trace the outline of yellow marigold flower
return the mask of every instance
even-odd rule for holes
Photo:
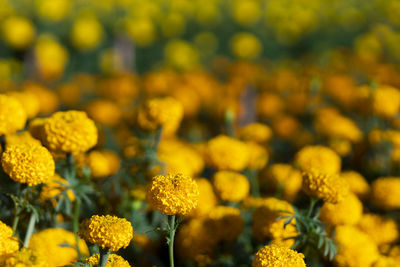
[[[45,121],[43,132],[44,130],[45,143],[51,151],[62,153],[62,152],[75,154],[86,151],[96,145],[98,136],[97,129],[94,122],[88,118],[85,112],[70,110],[72,111],[61,112],[57,112]]]
[[[13,253],[19,250],[19,242],[17,238],[13,237],[12,236],[13,233],[12,228],[0,221],[0,258],[5,255]]]
[[[373,214],[369,213],[370,214],[364,214],[358,224],[358,227],[365,233],[370,236],[370,237],[378,246],[395,242],[399,236],[399,231],[396,223],[393,219],[386,217],[381,216],[377,214]]]
[[[379,256],[379,252],[377,246],[373,241],[368,235],[364,233],[354,226],[347,225],[344,225],[336,227],[335,232],[335,240],[338,245],[338,253],[334,259],[334,263],[339,267],[352,267],[369,266],[377,260]]]
[[[121,73],[107,78],[101,79],[98,83],[98,90],[101,95],[105,97],[115,101],[120,105],[125,106],[130,105],[139,92],[139,78],[135,75],[131,73]]]
[[[276,163],[270,166],[265,173],[263,171],[261,183],[265,185],[267,188],[271,188],[275,191],[281,190],[283,195],[284,200],[293,201],[301,189],[302,185],[302,176],[300,171],[294,168],[289,164]]]
[[[396,258],[384,256],[381,255],[378,259],[378,260],[374,262],[371,266],[372,267],[400,267],[400,263]]]
[[[69,83],[64,83],[57,87],[57,91],[60,98],[60,101],[64,104],[68,106],[77,106],[80,104],[82,97],[82,89],[79,85],[78,83],[72,82],[67,82]]]
[[[120,167],[120,159],[118,155],[114,152],[110,150],[95,150],[97,151],[92,151],[88,154],[87,159],[87,166],[91,169],[91,173],[93,178],[103,178],[117,173]]]
[[[392,246],[390,250],[388,255],[391,257],[395,258],[399,263],[400,261],[400,246],[398,245],[394,245],[396,246]]]
[[[294,244],[295,239],[286,239],[286,238],[298,236],[298,232],[294,220],[284,228],[284,223],[287,219],[278,219],[279,217],[284,216],[290,216],[289,213],[294,213],[293,207],[286,201],[277,199],[272,197],[270,198],[262,199],[258,205],[254,210],[253,215],[253,219],[252,230],[254,237],[263,242],[267,238],[272,239],[273,243],[276,243],[283,246],[290,247]],[[282,212],[287,211],[288,213]]]
[[[53,21],[59,21],[66,17],[68,14],[71,8],[72,4],[70,1],[66,0],[38,0],[34,2],[36,3],[35,4],[38,15],[42,18],[44,18]]]
[[[353,171],[345,171],[340,174],[340,176],[348,182],[350,189],[351,192],[357,195],[360,199],[364,199],[369,193],[370,191],[370,187],[368,183],[362,175],[357,172]]]
[[[242,25],[252,25],[258,21],[261,15],[261,11],[262,9],[260,5],[260,2],[256,0],[249,0],[245,1],[237,0],[233,2],[232,11],[232,13],[234,20],[238,23]]]
[[[160,142],[157,153],[159,160],[165,163],[165,171],[168,173],[181,173],[192,177],[198,174],[203,170],[204,166],[204,161],[201,154],[198,152],[188,144],[177,140],[164,140]]]
[[[168,65],[180,70],[189,70],[194,68],[199,65],[199,52],[195,46],[188,42],[183,40],[177,39],[172,39],[165,45],[164,50],[164,56],[165,60]]]
[[[341,166],[341,158],[332,150],[326,147],[317,145],[318,146],[307,146],[298,151],[295,157],[295,163],[299,165],[300,169],[304,171],[307,171],[312,168],[328,174],[335,174],[340,172]]]
[[[375,113],[379,116],[383,117],[390,118],[394,116],[399,112],[400,104],[400,91],[396,88],[389,86],[380,86],[374,90],[372,95],[373,99],[373,109]]]
[[[78,49],[87,51],[92,49],[99,45],[101,41],[103,33],[103,29],[97,18],[91,14],[85,14],[79,16],[74,22],[73,27],[72,25],[70,36],[72,44]]]
[[[33,23],[28,19],[24,17],[20,16],[12,16],[5,19],[2,23],[2,36],[4,41],[10,46],[16,49],[24,49],[28,47],[32,42],[34,38],[35,34],[35,29]]]
[[[139,110],[138,117],[138,122],[139,126],[145,130],[156,130],[157,126],[162,126],[162,130],[165,135],[169,136],[175,133],[178,128],[183,117],[183,108],[181,103],[171,97],[164,98],[158,98],[152,99],[146,102],[144,106]]]
[[[40,141],[36,139],[27,131],[22,131],[24,132],[15,133],[6,135],[6,146],[14,145],[18,144],[27,143],[35,143],[39,145],[41,145]]]
[[[251,60],[258,58],[259,56],[262,52],[262,46],[260,40],[254,35],[250,33],[244,32],[243,32],[235,34],[231,39],[230,42],[230,49],[233,55],[238,58],[240,59]]]
[[[116,254],[110,254],[109,256],[106,264],[105,267],[130,267],[131,265],[122,257]],[[95,254],[90,257],[85,259],[84,262],[87,263],[91,264],[91,266],[98,266],[100,259],[100,254]]]
[[[165,175],[158,175],[153,178],[147,192],[146,198],[149,204],[154,208],[167,215],[176,215],[174,214],[186,215],[196,208],[199,200],[199,192],[197,184],[191,177],[181,174],[167,174]]]
[[[54,176],[55,170],[55,164],[52,156],[46,148],[40,145],[33,143],[26,143],[24,144],[20,144],[8,146],[2,155],[2,166],[4,171],[15,181],[21,183],[25,183],[32,186],[47,182],[50,178]]]
[[[391,210],[400,208],[400,198],[398,197],[400,194],[400,177],[380,177],[373,182],[371,186],[371,192],[372,202],[377,206],[383,209],[387,210]]]
[[[343,157],[349,155],[352,150],[352,145],[350,141],[346,139],[338,138],[329,138],[328,143],[329,148],[333,149],[339,156]]]
[[[273,118],[282,113],[285,107],[285,103],[279,95],[275,93],[271,93],[267,92],[269,93],[262,93],[257,99],[257,111],[260,116],[264,118]]]
[[[249,182],[246,176],[236,172],[230,171],[219,171],[214,174],[213,181],[213,185],[216,193],[222,201],[233,202],[239,202],[245,198],[249,194],[250,186]]]
[[[26,113],[21,103],[15,98],[11,96],[0,94],[0,135],[2,135],[14,133],[19,130],[24,128],[27,118]]]
[[[153,22],[150,18],[146,18],[146,17],[141,16],[138,18],[130,18],[125,21],[125,25],[126,31],[130,38],[139,46],[147,46],[153,43],[156,38],[157,34],[157,29]]]
[[[208,214],[217,204],[218,200],[213,190],[213,188],[211,184],[207,179],[203,178],[200,178],[195,180],[198,186],[199,192],[199,199],[197,207],[190,213],[190,216],[197,217],[203,216]]]
[[[38,232],[32,235],[29,244],[29,248],[33,250],[39,254],[52,266],[60,266],[69,265],[73,262],[77,260],[76,242],[74,233],[61,228],[49,228]],[[79,239],[79,247],[80,251],[84,256],[89,254],[88,248],[85,242],[81,239]],[[65,246],[66,244],[71,246]]]
[[[265,167],[269,159],[269,156],[267,150],[262,146],[254,142],[247,142],[248,147],[250,154],[248,169],[254,169],[259,170]]]
[[[267,125],[260,123],[252,123],[243,127],[238,130],[238,134],[239,138],[244,140],[247,141],[251,141],[259,143],[264,143],[268,141],[272,138],[272,130]]]
[[[43,115],[47,115],[53,112],[57,109],[59,104],[59,100],[57,94],[53,91],[39,84],[31,82],[30,82],[23,84],[23,91],[26,92],[31,93],[35,95],[39,101],[39,114]]]
[[[121,248],[126,248],[132,240],[133,236],[133,229],[131,223],[125,219],[114,216],[107,215],[103,216],[94,215],[89,219],[84,220],[81,224],[81,229],[78,233],[83,239],[91,243],[103,248],[107,248],[111,251],[117,251]]]
[[[310,171],[303,172],[303,189],[308,195],[316,197],[322,199],[327,202],[334,204],[341,201],[348,195],[349,191],[349,186],[346,181],[338,175],[334,174],[326,174],[313,169],[309,170]]]
[[[42,189],[40,193],[40,199],[43,201],[50,200],[55,207],[57,204],[57,199],[60,198],[59,194],[66,190],[67,195],[70,201],[74,201],[75,200],[75,196],[74,192],[70,189],[65,189],[69,185],[68,181],[62,178],[57,174],[55,174],[52,179],[51,179],[43,185]]]
[[[26,91],[24,92],[12,91],[7,93],[7,95],[14,97],[16,99],[21,103],[24,110],[28,118],[33,118],[39,113],[40,107],[40,103],[38,97],[34,94],[30,92]]]
[[[244,222],[239,209],[231,207],[225,206],[217,206],[210,211],[205,219],[205,226],[208,232],[212,237],[218,241],[233,241],[242,233],[244,226]]]
[[[363,209],[362,202],[353,194],[351,193],[341,201],[335,204],[327,202],[324,203],[321,209],[319,218],[324,222],[333,226],[345,224],[346,225],[353,225],[358,223],[361,218]]]
[[[21,266],[38,267],[51,267],[51,266],[42,255],[31,249],[24,248],[14,253],[6,256],[5,258],[2,266],[7,267],[17,267]]]
[[[122,112],[118,105],[111,101],[107,100],[103,100],[99,99],[92,102],[87,106],[86,110],[89,116],[90,117],[95,121],[108,126],[114,126],[119,123],[122,117]]]
[[[222,135],[218,135],[220,136],[215,137],[208,141],[206,149],[206,155],[207,163],[218,170],[225,170],[240,171],[246,168],[248,164],[250,157],[250,152],[248,146],[244,143],[234,138]]]
[[[280,246],[272,244],[273,245],[268,245],[259,250],[254,256],[254,259],[252,263],[252,267],[269,267],[282,266],[301,267],[305,267],[306,265],[304,261],[304,255],[284,246]]]

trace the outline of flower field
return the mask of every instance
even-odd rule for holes
[[[220,267],[400,267],[400,0],[280,0],[0,0],[0,267],[126,267],[130,266],[147,267]]]

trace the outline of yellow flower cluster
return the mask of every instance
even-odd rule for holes
[[[4,171],[15,181],[21,183],[25,183],[30,186],[34,186],[43,183],[45,183],[54,176],[55,170],[55,164],[52,156],[48,150],[44,147],[35,143],[26,143],[24,144],[20,144],[8,146],[2,155],[2,166]]]
[[[332,150],[326,147],[317,145],[318,146],[307,146],[301,149],[296,155],[295,163],[299,166],[301,170],[306,171],[310,170],[312,168],[328,174],[332,174],[339,173],[341,168],[341,160],[339,156]]]
[[[34,93],[27,91],[21,91],[23,92],[17,91],[11,91],[6,93],[8,95],[15,98],[16,99],[21,103],[24,110],[27,116],[27,118],[32,118],[36,116],[39,113],[40,109],[40,103],[38,98]]]
[[[267,163],[269,159],[269,156],[267,151],[263,146],[258,144],[254,142],[248,142],[245,144],[247,144],[249,152],[249,161],[248,168],[250,169],[257,170],[261,170]]]
[[[120,107],[115,103],[109,100],[104,100],[100,99],[92,102],[86,107],[86,110],[89,116],[90,117],[95,121],[102,124],[109,126],[114,126],[118,124],[121,119],[122,115],[122,113]]]
[[[19,243],[17,238],[13,237],[12,238],[13,233],[11,228],[1,221],[0,222],[0,258],[5,255],[13,253],[19,250]],[[1,263],[1,258],[0,261]]]
[[[304,261],[304,255],[286,247],[272,244],[273,245],[268,245],[259,250],[255,255],[252,263],[252,267],[269,267],[282,266],[301,267],[305,267],[306,265]]]
[[[380,86],[374,91],[373,96],[373,109],[377,116],[381,116],[385,118],[390,118],[394,116],[399,112],[400,106],[400,91],[396,88],[389,86]]]
[[[367,197],[370,191],[370,187],[368,183],[362,175],[357,172],[353,171],[345,171],[340,174],[341,177],[346,180],[349,185],[350,191],[356,195],[361,199],[363,199]]]
[[[96,150],[90,152],[87,156],[87,165],[91,170],[91,174],[93,178],[103,178],[117,173],[120,167],[120,159],[118,155],[114,152],[109,150]]]
[[[126,248],[130,243],[133,237],[133,229],[131,223],[125,219],[114,216],[107,215],[103,216],[94,215],[89,219],[84,220],[81,224],[81,228],[78,234],[85,240],[100,247],[109,249],[111,251],[117,251],[121,248]]]
[[[337,225],[353,225],[358,223],[361,218],[363,209],[362,203],[353,193],[349,193],[344,199],[340,201],[335,204],[327,202],[324,203],[321,209],[319,218],[324,222],[330,225],[336,226]]]
[[[400,193],[400,177],[382,177],[377,179],[372,183],[371,188],[371,194],[372,202],[377,206],[383,209],[387,210],[391,210],[400,208],[400,199],[397,197]]]
[[[258,143],[264,143],[270,140],[273,134],[272,135],[272,130],[267,125],[260,123],[252,123],[243,127],[238,130],[238,134],[239,138],[244,140],[247,141],[252,141]]]
[[[0,94],[0,135],[10,134],[15,132],[24,128],[27,119],[27,115],[21,103],[15,98],[11,96]]]
[[[104,266],[107,267],[129,267],[131,266],[125,259],[120,256],[116,254],[109,255],[106,265]],[[90,257],[85,259],[84,262],[87,263],[91,264],[91,266],[96,266],[99,264],[100,258],[100,254],[95,254]]]
[[[207,179],[203,178],[200,178],[195,180],[198,186],[199,192],[199,199],[197,207],[188,215],[195,217],[200,217],[206,215],[218,204],[218,200],[214,192],[213,188],[211,184]]]
[[[205,226],[209,234],[217,241],[226,241],[230,242],[235,240],[242,232],[244,227],[244,222],[239,209],[231,207],[225,206],[216,206],[209,212],[205,219]]]
[[[33,250],[43,258],[47,261],[50,266],[62,266],[71,264],[77,260],[76,241],[74,233],[61,228],[48,228],[32,235],[29,244],[29,248]],[[79,239],[79,247],[80,251],[83,255],[87,255],[89,252],[85,242],[81,239]]]
[[[395,220],[381,216],[377,214],[367,213],[369,214],[364,214],[358,224],[358,227],[372,239],[378,246],[395,242],[399,236],[399,232],[398,227]]]
[[[163,213],[169,215],[173,215],[177,214],[182,215],[186,215],[196,208],[199,200],[199,192],[197,184],[191,177],[181,174],[168,174],[164,175],[160,175],[153,177],[153,178],[147,192],[146,198],[151,207],[158,210]]]
[[[22,248],[21,250],[13,253],[6,256],[3,263],[2,262],[2,266],[7,267],[25,266],[34,267],[49,267],[53,266],[49,264],[44,257],[32,249]]]
[[[60,153],[68,153],[77,154],[81,152],[84,152],[96,145],[98,136],[97,129],[93,121],[87,117],[86,112],[70,110],[72,111],[60,112],[56,112],[49,118],[44,121],[43,130],[44,143],[52,151]]]
[[[249,181],[248,181],[247,177],[239,173],[234,172],[230,171],[219,171],[214,174],[213,180],[213,184],[215,191],[218,196],[222,201],[231,202],[239,202],[246,198],[249,193],[250,187]]]

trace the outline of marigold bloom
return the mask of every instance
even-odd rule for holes
[[[395,242],[399,236],[399,232],[398,227],[395,220],[390,218],[381,216],[377,214],[373,214],[369,213],[370,214],[364,214],[358,224],[358,227],[372,239],[378,246]]]
[[[23,85],[23,91],[29,93],[34,94],[39,101],[39,114],[44,115],[45,115],[49,114],[53,112],[57,109],[59,104],[59,100],[57,95],[54,91],[47,88],[40,84],[35,83],[31,82],[28,82]]]
[[[33,267],[51,267],[51,265],[47,262],[45,258],[34,250],[25,248],[22,248],[21,250],[8,255],[5,258],[2,266],[5,267],[28,266]]]
[[[380,256],[377,261],[376,261],[370,266],[373,267],[399,267],[400,265],[399,261],[395,258],[394,257]]]
[[[370,187],[368,183],[362,175],[357,172],[353,171],[345,171],[340,174],[340,176],[348,182],[350,189],[351,192],[357,195],[360,199],[364,199],[369,193],[370,191]]]
[[[269,267],[282,266],[301,267],[305,267],[306,265],[304,261],[304,255],[284,246],[280,246],[272,244],[273,245],[268,245],[259,250],[254,256],[254,259],[252,263],[252,267]]]
[[[14,133],[19,130],[24,128],[27,118],[26,113],[21,103],[15,98],[11,96],[0,94],[0,135],[2,135]]]
[[[20,132],[6,135],[6,146],[14,145],[18,144],[29,143],[34,143],[40,145],[41,145],[40,141],[36,139],[27,131],[22,131],[24,132]]]
[[[12,92],[7,92],[7,95],[11,96],[18,100],[21,104],[28,118],[32,118],[36,116],[39,112],[40,108],[40,103],[38,97],[34,94],[30,92],[26,91],[21,92],[17,91],[10,91]]]
[[[339,173],[341,168],[341,160],[339,156],[332,150],[326,147],[317,145],[318,146],[307,146],[298,151],[295,158],[295,163],[298,164],[301,170],[306,171],[312,168],[325,172],[330,174]]]
[[[8,146],[2,155],[2,166],[4,171],[15,181],[21,183],[25,183],[32,186],[47,182],[50,178],[54,176],[55,170],[55,165],[53,157],[45,147],[34,143],[23,143],[25,144],[20,144]]]
[[[242,233],[244,226],[244,222],[239,209],[231,207],[225,206],[217,206],[211,210],[205,219],[205,225],[207,232],[211,234],[217,241],[223,240],[228,242],[233,241]]]
[[[167,215],[176,215],[174,214],[186,215],[196,208],[199,200],[199,192],[197,184],[191,177],[181,174],[167,174],[165,175],[158,175],[153,178],[147,192],[146,198],[149,204],[154,208]]]
[[[341,201],[334,204],[327,202],[324,203],[320,211],[320,215],[319,217],[322,221],[326,223],[334,226],[343,224],[348,225],[353,225],[357,223],[361,218],[363,209],[362,202],[353,194],[351,193]]]
[[[103,216],[94,215],[89,219],[84,220],[81,224],[81,229],[78,233],[83,239],[91,243],[103,248],[107,248],[111,251],[117,251],[121,248],[126,248],[132,240],[133,236],[133,229],[131,223],[125,219],[114,216],[107,215]]]
[[[238,136],[242,139],[246,141],[252,141],[258,143],[264,143],[271,139],[271,138],[273,134],[271,129],[267,125],[260,123],[252,123],[243,127],[238,130]]]
[[[248,146],[244,143],[234,138],[222,135],[220,135],[208,141],[206,151],[206,159],[209,165],[219,170],[225,170],[240,171],[247,167],[250,157],[250,152]]]
[[[85,112],[70,110],[72,111],[60,112],[56,112],[44,122],[43,131],[45,139],[45,143],[49,148],[52,151],[61,153],[62,152],[75,154],[86,151],[96,145],[98,136],[97,129],[94,122],[88,118]]]
[[[235,34],[231,39],[230,42],[230,49],[234,56],[240,59],[247,59],[249,60],[257,58],[261,53],[262,51],[262,46],[260,41],[255,35],[245,32]]]
[[[373,182],[371,186],[372,188],[371,192],[372,202],[377,206],[383,209],[387,210],[391,210],[400,208],[400,198],[398,197],[400,194],[400,177],[380,177]]]
[[[211,184],[207,179],[203,178],[200,178],[195,180],[198,186],[199,192],[199,199],[197,207],[190,213],[190,216],[197,217],[206,215],[217,205],[218,201],[218,200],[213,190],[213,188]]]
[[[168,136],[174,134],[179,127],[181,121],[183,117],[183,108],[181,103],[171,97],[167,97],[165,98],[157,98],[147,101],[143,107],[139,109],[138,118],[137,118],[139,126],[145,130],[156,130],[157,126],[162,126],[163,133]]]
[[[252,229],[254,237],[261,241],[265,240],[267,238],[272,239],[273,243],[275,243],[283,246],[290,247],[294,244],[295,239],[285,239],[290,237],[294,237],[298,235],[298,232],[294,220],[284,228],[284,224],[287,219],[278,219],[279,217],[284,216],[290,216],[290,213],[294,213],[293,207],[286,201],[277,199],[270,197],[272,198],[261,199],[259,205],[254,209],[253,216],[253,220]]]
[[[5,255],[13,253],[19,250],[19,243],[17,238],[13,237],[12,236],[13,232],[11,228],[7,225],[1,221],[0,222],[0,258]]]
[[[72,44],[79,50],[91,50],[98,46],[102,38],[103,33],[103,29],[97,18],[93,15],[89,14],[88,15],[84,14],[86,15],[81,15],[75,20],[71,30],[70,36]]]
[[[238,202],[242,200],[249,194],[250,186],[249,182],[246,176],[242,175],[242,174],[230,171],[219,171],[214,174],[213,181],[213,185],[216,193],[222,201],[233,202]]]
[[[62,266],[72,264],[72,262],[77,261],[77,252],[75,248],[76,244],[75,235],[71,232],[61,228],[48,228],[32,235],[29,244],[29,248],[33,250],[39,254],[52,266]],[[79,239],[79,248],[81,253],[85,255],[89,254],[88,248],[85,242],[81,239]]]
[[[399,112],[400,104],[400,93],[399,89],[389,86],[380,86],[373,91],[373,109],[375,113],[379,116],[389,118],[395,116]]]
[[[35,29],[33,23],[28,19],[24,17],[20,16],[10,16],[2,22],[2,26],[1,28],[2,32],[2,36],[5,42],[10,46],[16,49],[23,49],[29,46],[32,42],[35,35]]]
[[[89,116],[90,117],[95,121],[108,126],[114,126],[119,123],[122,117],[122,113],[120,107],[115,103],[111,101],[107,100],[103,100],[99,99],[92,102],[86,107],[86,110]]]
[[[338,175],[333,174],[325,174],[313,169],[309,170],[310,171],[303,172],[303,189],[308,195],[316,197],[322,199],[327,202],[335,204],[336,203],[343,200],[347,196],[349,192],[349,186],[346,181]]]
[[[248,168],[251,169],[259,170],[265,167],[269,159],[269,155],[266,149],[262,146],[254,142],[247,142],[248,148],[248,149],[250,153]]]
[[[122,257],[116,254],[110,254],[109,256],[106,264],[105,267],[130,267],[131,265]],[[95,254],[90,257],[85,259],[84,262],[87,263],[91,264],[91,266],[98,266],[100,259],[100,254]]]
[[[87,166],[91,169],[91,173],[93,178],[103,178],[117,173],[120,167],[120,159],[118,155],[114,152],[110,150],[95,150],[97,151],[92,151],[88,154],[87,159]]]
[[[57,206],[57,201],[60,196],[61,193],[66,190],[67,195],[70,201],[74,201],[75,200],[75,196],[74,192],[70,189],[66,189],[66,185],[67,187],[69,185],[68,181],[62,178],[57,174],[55,174],[49,181],[44,184],[40,193],[40,199],[43,201],[49,200],[52,202],[53,206]]]

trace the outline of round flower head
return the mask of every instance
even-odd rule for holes
[[[43,130],[44,132],[45,143],[51,151],[58,152],[62,152],[75,154],[86,151],[96,145],[98,136],[97,129],[94,122],[88,118],[85,112],[71,110],[73,111],[59,112],[55,113],[45,121]]]
[[[120,256],[116,254],[110,254],[109,256],[106,264],[105,267],[130,267],[131,265],[125,259]],[[85,259],[84,262],[84,263],[88,263],[92,265],[90,266],[98,266],[100,259],[100,254],[95,254],[90,257]]]
[[[336,203],[343,200],[347,196],[349,192],[349,186],[345,180],[338,175],[322,173],[316,170],[312,169],[306,172],[303,172],[303,189],[308,195],[316,197],[322,199],[327,202],[335,204]]]
[[[114,152],[109,150],[103,150],[101,151],[92,151],[88,154],[87,159],[87,166],[91,169],[91,173],[93,178],[103,178],[117,173],[120,167],[120,159],[118,155]]]
[[[383,117],[389,118],[395,116],[399,112],[400,104],[400,91],[396,88],[389,86],[380,86],[373,91],[372,99],[373,101],[373,110],[378,116]]]
[[[304,261],[304,255],[286,247],[272,244],[273,245],[268,245],[261,249],[254,255],[254,259],[252,263],[252,267],[271,267],[280,266],[301,267],[305,267],[306,265]]]
[[[158,98],[152,99],[146,102],[144,106],[139,110],[138,117],[138,122],[139,126],[145,130],[156,130],[157,126],[162,126],[162,130],[165,135],[169,136],[175,133],[178,128],[183,117],[183,107],[181,103],[171,97],[164,98]]]
[[[225,170],[240,171],[246,168],[248,164],[250,157],[250,152],[248,146],[244,143],[234,138],[222,135],[220,135],[208,141],[206,149],[206,157],[208,164],[215,168],[219,170]]]
[[[383,209],[387,210],[400,209],[400,198],[398,197],[400,194],[400,177],[382,177],[375,180],[372,184],[372,188],[371,192],[372,198],[372,202],[377,206]]]
[[[77,260],[76,241],[74,233],[60,228],[48,228],[32,235],[29,244],[29,248],[32,249],[39,254],[52,266],[61,266],[73,264],[71,263]],[[79,239],[79,248],[81,253],[85,255],[89,253],[86,243],[81,239]]]
[[[399,232],[398,227],[395,220],[390,218],[381,216],[377,214],[364,214],[358,224],[358,227],[372,239],[378,246],[395,242],[399,236]]]
[[[268,161],[269,157],[267,150],[262,146],[254,142],[247,142],[248,147],[250,154],[248,168],[251,169],[259,170],[263,168],[264,168]]]
[[[95,121],[108,126],[115,126],[121,120],[122,114],[120,107],[115,103],[111,101],[107,100],[95,100],[88,105],[86,109],[89,116],[95,120]]]
[[[40,141],[32,137],[32,136],[28,131],[24,131],[22,132],[15,133],[7,135],[6,136],[6,146],[14,145],[18,144],[29,143],[35,143],[39,145],[41,145]]]
[[[19,247],[19,243],[17,238],[13,237],[12,236],[13,232],[12,229],[1,221],[0,222],[0,258],[4,255],[10,254],[15,252],[18,251]]]
[[[30,186],[34,186],[46,182],[55,175],[55,164],[52,156],[48,150],[44,147],[35,143],[26,143],[24,144],[20,144],[8,146],[2,155],[2,166],[4,171],[15,181],[21,183],[25,183]]]
[[[26,92],[31,93],[36,96],[39,101],[40,111],[39,109],[39,114],[44,115],[45,115],[49,114],[53,112],[57,109],[59,104],[59,100],[57,95],[54,91],[47,88],[42,85],[31,82],[29,82],[23,85],[23,87],[24,92]]]
[[[11,16],[6,19],[2,21],[2,25],[1,28],[2,32],[2,36],[5,42],[10,46],[16,49],[24,49],[29,46],[32,42],[34,38],[35,34],[35,29],[33,23],[28,19],[24,17],[20,16]]]
[[[357,195],[360,199],[363,199],[368,196],[368,195],[370,191],[370,187],[368,183],[362,175],[354,171],[347,171],[341,173],[340,176],[347,181],[349,185],[350,191]]]
[[[320,211],[320,220],[330,225],[334,225],[334,226],[343,224],[348,225],[353,225],[357,223],[361,219],[363,208],[361,201],[353,194],[351,193],[341,201],[335,204],[327,202],[324,203]]]
[[[233,202],[238,202],[242,200],[249,194],[250,186],[249,182],[246,176],[242,175],[242,174],[230,171],[219,171],[214,174],[213,182],[214,188],[217,194],[222,201]]]
[[[296,155],[295,160],[296,164],[298,164],[301,170],[306,171],[312,168],[328,174],[332,174],[339,173],[341,168],[341,160],[339,156],[332,150],[326,147],[322,146],[306,146],[299,151]]]
[[[378,260],[373,263],[372,267],[399,267],[400,265],[399,261],[396,258],[392,257],[383,256],[381,255],[378,259]]]
[[[15,98],[11,96],[0,94],[0,135],[2,135],[14,133],[19,130],[24,128],[27,118],[26,113],[21,103]]]
[[[184,215],[188,214],[197,207],[199,196],[199,192],[197,184],[191,177],[180,174],[168,174],[164,175],[158,175],[153,178],[146,195],[146,198],[149,204],[154,208],[167,215],[176,215],[174,214]]]
[[[133,237],[133,229],[131,223],[125,219],[114,216],[107,215],[103,216],[94,215],[89,219],[84,220],[81,225],[81,229],[78,234],[85,240],[91,243],[103,248],[107,248],[111,251],[117,251],[121,248],[126,248],[129,244]]]
[[[239,209],[231,207],[225,206],[217,206],[211,210],[205,219],[205,227],[207,228],[207,232],[211,234],[217,241],[233,241],[242,233],[244,226],[244,222]]]
[[[51,267],[51,265],[47,262],[45,258],[34,250],[25,248],[22,249],[12,254],[7,255],[5,258],[2,266],[5,267],[29,266],[32,267]]]
[[[30,92],[26,91],[22,92],[15,91],[11,91],[6,94],[15,98],[21,103],[24,110],[28,118],[33,118],[39,113],[40,107],[40,103],[38,97],[34,94]]]
[[[203,178],[195,179],[198,186],[199,192],[199,199],[197,207],[190,213],[190,216],[197,217],[203,216],[208,214],[217,204],[218,200],[213,190],[213,188],[211,184],[207,179]]]
[[[239,129],[238,134],[241,140],[250,141],[258,143],[264,143],[271,139],[272,135],[272,131],[267,125],[259,123],[251,123],[242,128]]]

